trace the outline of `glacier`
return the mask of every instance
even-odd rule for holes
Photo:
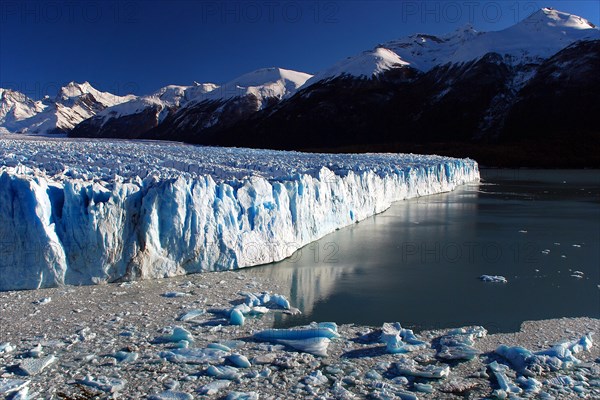
[[[0,143],[0,290],[32,289],[62,285],[82,285],[173,276],[206,271],[230,270],[278,261],[289,257],[299,248],[329,233],[385,210],[395,201],[452,190],[459,185],[479,180],[478,164],[473,160],[409,154],[315,154],[251,149],[201,147],[172,142],[83,140],[2,136]]]

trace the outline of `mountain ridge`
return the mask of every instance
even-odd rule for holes
[[[538,124],[554,132],[567,126],[578,132],[589,131],[595,144],[597,127],[589,121],[598,109],[590,96],[574,96],[575,89],[596,93],[600,82],[587,70],[596,68],[600,39],[600,30],[584,18],[549,8],[542,8],[516,24],[500,31],[478,32],[469,24],[444,35],[416,34],[381,44],[345,59],[313,75],[276,67],[264,68],[244,74],[223,84],[168,85],[147,96],[137,96],[126,101],[89,112],[90,117],[75,124],[80,115],[73,119],[73,128],[64,129],[72,137],[134,138],[178,140],[201,144],[311,150],[323,150],[390,143],[404,143],[407,148],[441,142],[476,145],[484,143],[494,146],[509,140],[539,140],[535,121],[527,121],[526,106],[537,110],[538,118],[543,118],[545,107],[560,118],[551,126],[542,121]],[[28,115],[37,111],[35,103],[25,101],[16,114]],[[72,106],[65,109],[67,98],[56,102],[58,108],[73,111]],[[528,132],[521,130],[519,124],[532,128]],[[583,78],[587,79],[587,89],[580,86]],[[600,166],[600,160],[594,159],[590,163]],[[86,103],[85,94],[77,98]],[[560,112],[567,109],[572,110],[571,114]]]

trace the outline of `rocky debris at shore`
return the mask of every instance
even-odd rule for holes
[[[583,318],[525,322],[520,332],[488,335],[483,327],[470,327],[414,333],[397,323],[385,324],[380,328],[322,322],[287,330],[272,329],[276,315],[295,311],[285,297],[278,295],[278,283],[247,276],[243,273],[226,272],[195,275],[162,280],[0,293],[0,394],[9,399],[141,399],[191,399],[196,398],[257,399],[300,398],[349,399],[355,398],[394,399],[534,398],[545,399],[600,398],[600,349],[592,341],[600,329],[600,319]],[[231,324],[230,313],[237,309],[244,318],[243,324]],[[40,303],[39,298],[52,298],[52,302]]]

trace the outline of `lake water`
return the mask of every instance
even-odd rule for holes
[[[396,321],[416,330],[464,326],[472,324],[482,325],[492,332],[516,332],[523,321],[562,317],[588,316],[600,319],[600,172],[589,170],[570,171],[536,170],[482,170],[482,183],[463,186],[454,192],[398,202],[385,212],[331,234],[301,249],[288,260],[246,270],[246,273],[269,277],[285,283],[280,290],[304,313],[299,316],[282,316],[276,320],[276,327],[286,327],[316,321],[331,321],[375,326],[387,321]],[[482,282],[478,278],[481,274],[503,275],[509,280],[507,284]]]

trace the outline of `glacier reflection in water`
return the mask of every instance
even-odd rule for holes
[[[454,192],[398,202],[385,212],[329,235],[299,250],[288,260],[244,271],[283,282],[292,303],[303,311],[302,316],[283,316],[275,322],[277,327],[285,327],[316,321],[378,325],[385,321],[401,321],[407,328],[426,329],[481,324],[493,332],[518,330],[521,321],[568,316],[600,317],[600,206],[600,182],[596,171],[483,171],[484,183],[467,185]],[[476,279],[483,274],[505,275],[508,279],[508,284],[488,284]],[[584,272],[583,278],[572,277],[574,271]]]

